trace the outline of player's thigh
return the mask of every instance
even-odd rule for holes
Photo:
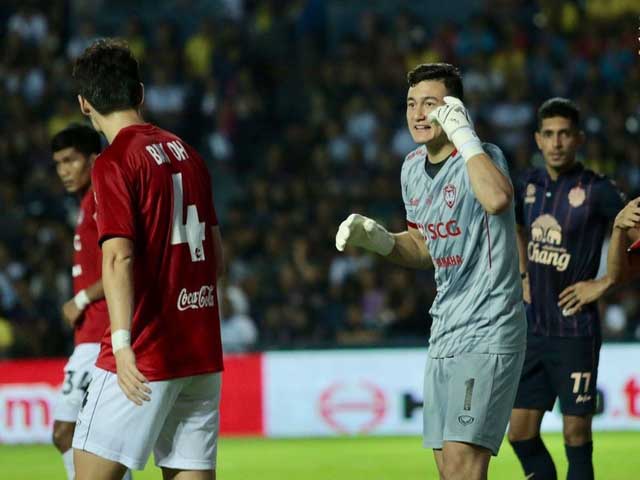
[[[446,414],[448,381],[445,369],[445,358],[431,358],[429,357],[426,362],[423,391],[423,444],[425,448],[442,449],[443,437]]]
[[[75,422],[67,422],[58,420],[54,420],[52,435],[53,442],[57,449],[62,453],[63,453],[70,449],[75,428]]]
[[[73,441],[73,449],[89,452],[108,460],[122,464],[131,469],[143,469],[146,464],[164,422],[185,382],[181,379],[153,382],[149,384],[151,389],[150,400],[139,406],[130,401],[118,386],[117,377],[114,373],[96,368],[82,408],[79,414]]]
[[[100,349],[100,345],[96,343],[84,343],[76,346],[73,352],[64,368],[64,381],[57,395],[53,412],[54,419],[61,422],[75,423],[79,413],[85,392],[91,380],[93,370]]]
[[[496,454],[502,442],[511,413],[524,358],[524,352],[505,354],[463,353],[449,360],[448,402],[444,434],[444,441],[461,442],[483,447]]]
[[[546,366],[546,359],[550,354],[548,350],[548,337],[532,335],[528,335],[525,358],[514,404],[514,408],[520,409],[537,410],[552,410],[557,394]]]
[[[597,397],[597,375],[601,342],[598,338],[592,337],[588,338],[554,338],[555,346],[554,350],[555,355],[550,364],[551,378],[559,398],[561,411],[564,415],[583,416],[595,413]]]
[[[443,450],[441,449],[433,449],[434,457],[438,471],[440,479],[443,480],[445,479],[444,462],[444,457]]]
[[[492,452],[490,449],[480,446],[472,444],[457,442],[452,442],[446,441],[443,447],[444,469],[444,475],[446,479],[451,479],[478,480],[487,478],[488,467]]]
[[[121,480],[126,472],[126,467],[116,462],[111,461],[89,452],[75,449],[74,454],[75,480]]]
[[[173,469],[162,467],[163,480],[216,480],[216,474],[215,470],[199,471],[189,471]]]
[[[169,469],[202,471],[215,469],[219,426],[219,409],[222,375],[221,372],[187,377],[188,380],[167,416],[154,448],[155,465]]]

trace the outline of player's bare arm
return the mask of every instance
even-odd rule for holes
[[[640,238],[640,196],[627,204],[618,214],[615,219],[609,246],[607,261],[607,274],[615,285],[629,280],[640,273],[639,262],[635,259],[635,255],[629,255],[627,250],[631,244]]]
[[[115,237],[107,240],[102,244],[103,255],[102,272],[104,288],[110,319],[112,338],[112,346],[116,363],[118,382],[121,389],[130,400],[138,405],[142,405],[143,401],[149,401],[150,388],[145,384],[149,382],[139,371],[136,366],[134,353],[130,345],[130,329],[133,316],[134,302],[133,266],[134,254],[133,242],[127,238]]]
[[[429,119],[432,123],[440,125],[450,140],[463,157],[466,163],[470,182],[475,196],[486,212],[491,215],[496,215],[501,213],[509,207],[513,198],[513,188],[510,181],[496,166],[490,157],[485,153],[475,132],[469,114],[461,101],[455,97],[445,96],[444,100],[445,104],[432,111],[429,115]]]
[[[82,290],[64,304],[62,308],[63,317],[69,326],[73,328],[80,318],[84,310],[92,303],[104,298],[104,292],[102,280],[99,280],[87,288]]]
[[[531,303],[530,285],[528,271],[527,244],[528,239],[525,228],[521,225],[516,224],[516,238],[519,257],[519,270],[521,274],[523,294],[523,300],[527,303]]]
[[[373,219],[357,214],[351,214],[340,226],[336,235],[336,248],[341,252],[348,246],[359,247],[378,254],[394,263],[412,268],[430,268],[432,264],[426,244],[418,229],[409,227],[408,231],[395,234],[390,233]]]
[[[406,267],[420,269],[428,269],[433,267],[433,262],[421,232],[416,228],[408,227],[408,230],[404,232],[393,234],[395,238],[395,244],[393,249],[389,255],[384,257],[391,262]]]
[[[225,271],[225,262],[223,244],[219,226],[212,226],[211,230],[213,242],[213,247],[216,260],[216,276],[218,280],[224,275]]]
[[[495,165],[489,156],[485,152],[471,157],[467,163],[467,170],[472,188],[477,199],[487,213],[491,215],[496,215],[501,213],[509,207],[513,198],[513,189],[511,183],[507,178]]]

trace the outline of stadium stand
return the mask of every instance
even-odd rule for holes
[[[337,226],[347,213],[357,211],[379,219],[396,232],[404,227],[404,214],[398,176],[404,155],[414,148],[404,123],[405,71],[423,61],[446,61],[462,66],[467,100],[480,137],[503,147],[514,174],[542,161],[534,145],[535,110],[542,100],[555,95],[572,97],[582,109],[588,141],[581,153],[584,164],[615,179],[631,199],[640,195],[640,105],[637,25],[638,2],[555,2],[486,1],[464,22],[434,20],[407,1],[403,11],[390,12],[383,2],[368,2],[365,10],[340,6],[343,2],[324,0],[217,1],[136,2],[136,8],[117,1],[68,1],[3,2],[0,11],[2,54],[0,73],[0,358],[65,354],[71,346],[71,335],[60,319],[60,305],[72,294],[69,274],[75,204],[56,179],[49,151],[49,137],[73,121],[82,121],[70,77],[71,62],[92,39],[109,34],[126,38],[141,61],[147,83],[145,118],[178,133],[205,154],[214,178],[214,191],[229,261],[227,280],[223,286],[224,326],[233,350],[279,348],[424,344],[429,328],[427,309],[436,293],[431,274],[390,267],[360,252],[338,255],[333,240]],[[610,293],[602,304],[605,339],[640,341],[640,305],[636,284]]]

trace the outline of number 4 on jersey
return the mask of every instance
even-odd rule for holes
[[[177,245],[187,243],[189,247],[192,261],[196,262],[205,260],[203,245],[205,237],[205,223],[200,221],[196,204],[191,204],[187,206],[187,212],[186,225],[183,221],[183,190],[182,173],[172,175],[173,189],[173,211],[172,226],[171,245]]]

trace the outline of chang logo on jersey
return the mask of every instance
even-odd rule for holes
[[[561,247],[563,234],[562,233],[562,228],[559,223],[552,215],[544,214],[537,218],[531,225],[531,239],[528,245],[528,258],[531,262],[555,267],[557,271],[564,271],[567,269],[571,256],[565,248]]]
[[[203,285],[198,291],[188,292],[186,288],[183,288],[180,292],[177,303],[177,307],[179,311],[184,311],[189,309],[210,308],[215,306],[214,287],[213,285]]]
[[[458,227],[457,220],[453,219],[446,222],[440,222],[427,224],[427,237],[432,240],[443,239],[450,237],[454,237],[459,236],[462,232],[460,228]]]

